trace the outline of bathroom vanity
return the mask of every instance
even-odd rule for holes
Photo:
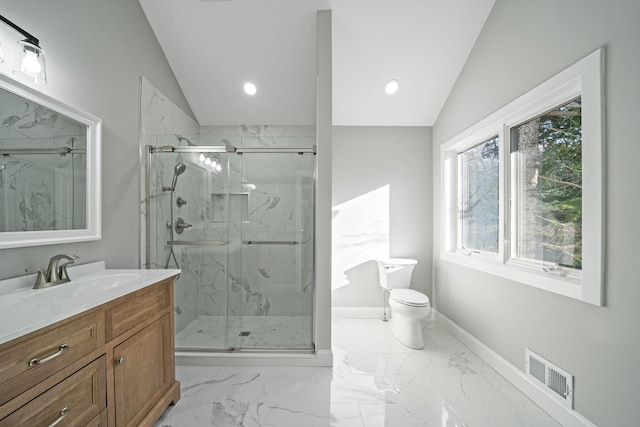
[[[0,294],[0,427],[26,425],[152,426],[169,405],[175,404],[180,397],[179,384],[175,379],[173,300],[173,280],[180,270],[104,270],[104,263],[100,263],[103,269],[85,275],[64,285],[46,289],[19,288]]]

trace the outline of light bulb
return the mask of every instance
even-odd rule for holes
[[[36,74],[41,72],[42,68],[38,60],[38,56],[35,52],[25,49],[25,56],[23,57],[21,65],[23,70],[29,73]]]
[[[399,87],[399,83],[396,79],[392,79],[385,84],[385,92],[390,95],[394,94],[398,91]]]
[[[200,153],[199,157],[199,161],[202,162],[206,161],[205,160],[205,157],[203,153]]]
[[[217,164],[215,169],[216,169],[217,172],[221,172],[222,168],[223,167],[219,164]]]
[[[46,84],[46,77],[45,58],[44,51],[38,46],[32,42],[27,40],[22,40],[17,43],[15,57],[12,72],[17,75],[29,80],[34,83],[39,84]]]
[[[255,95],[257,93],[257,89],[255,85],[256,84],[250,83],[252,82],[248,82],[244,84],[244,89],[245,93],[251,96]]]
[[[210,165],[211,165],[212,161],[211,158],[207,157],[205,160],[205,164]]]

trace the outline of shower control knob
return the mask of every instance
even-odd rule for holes
[[[181,197],[178,197],[176,200],[176,204],[179,208],[188,203],[187,202],[187,201]]]
[[[177,218],[175,222],[175,224],[174,228],[176,233],[181,234],[184,230],[184,229],[192,227],[192,225],[187,223],[181,218]]]

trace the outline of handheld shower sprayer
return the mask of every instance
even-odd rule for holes
[[[175,165],[174,169],[174,173],[171,186],[162,186],[162,191],[174,191],[177,183],[178,176],[185,172],[186,168],[186,166],[184,163],[180,162]]]

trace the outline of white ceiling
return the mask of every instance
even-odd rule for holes
[[[332,9],[333,77],[333,125],[409,126],[429,126],[433,125],[493,5],[494,0],[166,0],[139,0],[200,125],[270,124],[275,125],[306,125],[315,123],[316,83],[316,10]],[[400,81],[400,90],[392,97],[383,91],[384,83],[393,78]],[[255,82],[259,92],[251,98],[241,90],[246,81]]]

